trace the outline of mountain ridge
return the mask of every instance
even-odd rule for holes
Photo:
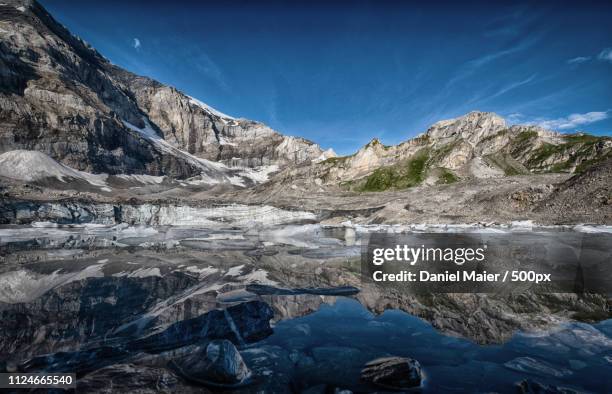
[[[327,182],[345,182],[351,190],[372,191],[382,191],[391,188],[406,187],[422,183],[430,184],[454,182],[460,179],[481,178],[552,172],[580,172],[589,166],[612,156],[612,137],[598,137],[582,133],[565,134],[531,125],[510,125],[499,115],[489,112],[473,111],[460,117],[436,122],[424,132],[399,144],[387,146],[375,138],[352,155],[328,159],[321,164],[318,172],[321,179]],[[422,172],[417,174],[406,169],[411,164]],[[411,183],[409,178],[417,179]]]
[[[0,76],[3,88],[0,98],[0,152],[18,149],[41,151],[58,161],[77,170],[99,173],[137,173],[185,178],[201,174],[198,162],[161,148],[137,131],[149,127],[172,146],[200,159],[220,162],[231,167],[253,167],[271,165],[282,167],[316,159],[327,154],[315,144],[302,138],[285,136],[258,122],[226,117],[172,87],[164,85],[147,77],[138,76],[111,63],[82,40],[74,36],[35,1],[12,1],[0,5],[2,43],[0,47]],[[135,126],[126,128],[125,122]],[[217,177],[222,178],[227,175],[220,173]]]

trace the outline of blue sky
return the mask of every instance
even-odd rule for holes
[[[376,136],[386,144],[395,144],[426,130],[434,121],[459,116],[472,110],[494,111],[516,123],[537,123],[562,131],[586,130],[595,134],[611,134],[612,122],[612,3],[582,1],[529,4],[494,2],[449,2],[351,1],[268,2],[217,1],[213,2],[85,1],[42,0],[43,5],[60,21],[117,65],[174,86],[228,114],[261,121],[286,134],[303,136],[342,154],[351,153]]]

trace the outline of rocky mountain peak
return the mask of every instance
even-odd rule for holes
[[[112,64],[88,44],[72,34],[35,1],[9,0],[0,3],[0,120],[0,153],[15,150],[39,151],[69,168],[93,173],[167,175],[178,179],[201,175],[202,163],[211,168],[210,162],[219,162],[230,167],[284,167],[317,160],[324,152],[319,146],[304,139],[285,136],[258,122],[229,116],[174,88],[132,73]]]
[[[377,151],[382,150],[386,147],[385,146],[377,137],[374,137],[358,151],[360,152],[369,150],[373,151]]]
[[[433,140],[453,140],[461,138],[475,145],[484,138],[494,135],[500,131],[507,128],[506,121],[500,116],[491,112],[472,111],[472,112],[457,118],[437,122],[427,130],[426,135]]]

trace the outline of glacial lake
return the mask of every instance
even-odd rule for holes
[[[299,378],[305,380],[305,385],[328,384],[359,391],[360,370],[367,361],[384,356],[399,356],[417,359],[423,367],[425,377],[422,392],[485,392],[516,393],[515,383],[529,378],[544,384],[570,388],[582,392],[608,393],[612,391],[612,319],[594,325],[582,323],[564,323],[549,331],[536,333],[517,333],[507,342],[501,345],[479,345],[469,340],[442,334],[425,321],[398,310],[389,310],[375,316],[355,300],[340,297],[335,303],[322,305],[316,312],[303,317],[279,322],[274,328],[274,333],[261,344],[277,346],[297,352],[300,357],[309,360],[300,372]]]
[[[472,294],[427,296],[413,296],[362,283],[358,274],[362,239],[373,231],[416,232],[559,232],[576,231],[607,233],[608,228],[562,228],[534,229],[521,225],[500,228],[482,228],[477,226],[363,227],[355,226],[328,228],[313,224],[257,228],[152,227],[120,225],[57,226],[45,223],[30,226],[5,226],[0,229],[1,264],[0,269],[0,366],[7,368],[38,368],[44,370],[71,368],[61,360],[75,360],[93,349],[111,348],[112,359],[96,359],[80,374],[86,377],[94,370],[115,365],[163,368],[181,348],[163,353],[146,348],[118,354],[116,349],[134,348],[131,344],[171,328],[177,322],[192,322],[213,311],[248,302],[263,302],[273,309],[272,330],[247,340],[239,335],[238,348],[254,375],[251,384],[227,392],[250,392],[254,390],[320,392],[337,389],[367,392],[373,388],[360,381],[360,371],[367,362],[386,355],[417,359],[423,370],[422,392],[486,392],[515,393],[517,383],[527,380],[543,385],[595,393],[612,392],[612,319],[590,324],[571,318],[584,308],[596,308],[603,299],[562,295],[521,295],[506,299]],[[343,285],[359,289],[358,293],[349,297],[307,289],[328,289]],[[279,294],[254,291],[252,285],[262,285],[270,289],[297,289],[293,293]],[[173,378],[193,390],[199,386]]]

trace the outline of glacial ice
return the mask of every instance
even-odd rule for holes
[[[225,206],[203,207],[177,206],[173,205],[161,206],[145,204],[137,206],[124,206],[122,213],[125,222],[155,225],[171,225],[180,226],[191,225],[216,227],[225,226],[245,226],[259,225],[270,226],[308,220],[316,220],[316,215],[310,212],[300,211],[289,211],[274,207],[263,205],[252,206],[235,204]]]

